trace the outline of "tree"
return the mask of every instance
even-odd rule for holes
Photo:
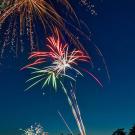
[[[129,134],[130,135],[135,135],[135,125],[130,129]]]
[[[118,129],[111,135],[126,135],[125,131],[124,133],[124,128],[120,129]]]

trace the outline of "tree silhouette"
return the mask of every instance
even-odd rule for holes
[[[130,129],[129,134],[130,135],[135,135],[135,125]]]
[[[118,129],[111,135],[126,135],[125,131],[124,133],[124,128],[120,129]]]

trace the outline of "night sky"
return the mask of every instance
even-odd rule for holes
[[[95,7],[98,14],[97,16],[93,16],[87,11],[83,8],[75,6],[77,13],[80,18],[86,22],[89,27],[92,34],[91,38],[92,42],[89,47],[87,43],[83,43],[88,52],[92,54],[94,58],[95,64],[95,68],[89,70],[95,70],[93,71],[103,83],[104,87],[102,88],[89,76],[87,75],[83,78],[79,77],[77,80],[77,98],[85,125],[86,127],[87,135],[111,135],[114,130],[118,128],[125,128],[127,131],[135,122],[135,70],[135,61],[134,63],[135,54],[135,1],[121,0],[106,0],[98,1],[95,0]],[[26,61],[14,60],[13,64],[7,57],[5,64],[0,66],[0,135],[20,135],[19,129],[22,128],[24,129],[36,122],[41,124],[50,135],[56,135],[62,132],[67,133],[68,132],[65,126],[57,113],[58,109],[61,112],[73,131],[78,134],[78,130],[76,125],[66,98],[61,88],[57,93],[50,88],[45,88],[44,91],[45,95],[43,95],[43,91],[39,85],[35,87],[30,91],[24,92],[26,86],[25,82],[29,76],[29,72],[25,71],[19,71],[20,68],[26,64]],[[109,71],[111,79],[109,82],[102,62],[100,57],[96,55],[94,47],[90,47],[95,44],[99,47],[103,54],[107,64]]]

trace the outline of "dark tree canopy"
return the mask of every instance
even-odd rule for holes
[[[135,135],[135,125],[130,129],[129,134],[130,135]]]
[[[118,129],[111,135],[126,135],[126,132],[125,134],[124,129]]]

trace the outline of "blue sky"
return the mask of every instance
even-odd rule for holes
[[[94,71],[99,77],[103,82],[105,88],[100,88],[92,78],[86,75],[85,78],[79,78],[77,88],[77,97],[78,101],[82,114],[88,135],[111,135],[112,131],[118,128],[125,128],[127,131],[135,122],[135,85],[134,87],[135,81],[135,64],[134,60],[135,56],[134,49],[135,51],[135,14],[134,16],[135,8],[134,9],[135,1],[121,0],[118,1],[114,0],[105,0],[101,1],[96,1],[95,5],[98,15],[96,16],[91,16],[90,13],[81,8],[77,12],[79,17],[87,23],[91,31],[92,35],[92,40],[100,49],[105,57],[110,74],[111,78],[110,83],[108,80],[102,64],[99,56],[94,56],[95,67]],[[62,91],[60,90],[56,93],[49,88],[45,89],[45,95],[43,96],[39,85],[28,92],[24,92],[25,87],[25,81],[28,77],[29,73],[17,71],[21,67],[23,62],[20,64],[18,60],[17,63],[18,67],[9,65],[3,70],[1,66],[0,73],[0,108],[0,135],[19,135],[18,130],[20,128],[24,128],[36,122],[41,123],[50,134],[55,134],[61,132],[68,132],[65,126],[60,119],[57,113],[59,109],[71,127],[73,131],[78,132],[75,122],[71,113],[70,107],[68,106],[66,98]],[[86,48],[89,53],[96,54],[89,48],[92,48],[86,44]]]

